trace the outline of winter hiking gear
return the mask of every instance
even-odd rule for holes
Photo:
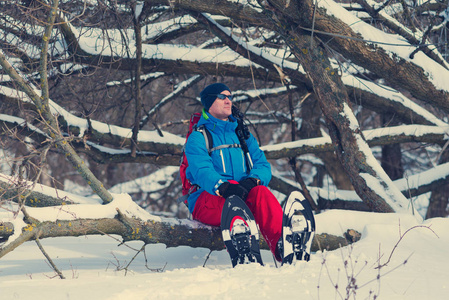
[[[227,198],[224,204],[221,217],[221,227],[223,239],[227,250],[230,256],[232,265],[234,267],[238,264],[257,262],[263,265],[259,245],[259,232],[253,215],[245,203],[238,196],[232,195]]]
[[[232,101],[234,96],[233,95],[217,94],[216,97],[217,98],[221,100],[225,100],[227,98],[231,101]]]
[[[193,130],[188,139],[185,148],[185,153],[189,164],[185,171],[185,177],[189,180],[192,185],[197,185],[199,188],[191,193],[188,199],[188,205],[190,212],[193,212],[197,199],[204,190],[211,194],[215,195],[220,185],[227,181],[232,180],[239,181],[246,178],[254,178],[260,181],[260,185],[267,185],[271,178],[271,167],[265,157],[264,153],[260,149],[256,140],[251,134],[246,141],[249,155],[252,159],[252,162],[258,167],[249,170],[246,165],[244,153],[241,148],[239,139],[235,133],[238,124],[233,116],[229,116],[229,121],[223,121],[214,117],[204,110],[197,124],[199,129],[201,125],[210,133],[213,143],[213,147],[208,151],[206,144],[204,135],[200,132]]]
[[[205,88],[201,94],[204,107],[202,115],[197,124],[197,128],[204,128],[201,135],[199,130],[193,130],[186,142],[185,149],[185,157],[188,162],[188,166],[185,170],[185,177],[195,189],[188,197],[187,203],[194,220],[211,225],[223,225],[221,217],[225,210],[226,199],[235,198],[239,195],[246,198],[247,209],[254,214],[255,222],[246,222],[243,216],[234,219],[227,229],[229,238],[227,248],[244,254],[232,263],[258,260],[251,253],[251,249],[257,245],[247,233],[253,231],[252,227],[257,227],[253,235],[258,237],[257,224],[273,253],[281,236],[282,226],[282,208],[277,200],[267,187],[271,177],[271,167],[253,135],[249,131],[243,121],[243,115],[232,104],[230,90],[226,90],[226,86],[214,84]],[[241,205],[236,205],[235,210],[241,211],[245,204],[240,200]],[[210,135],[213,143],[208,143],[209,138],[206,133]],[[214,93],[213,88],[221,90]]]
[[[310,251],[312,242],[315,232],[315,221],[312,209],[309,203],[300,192],[294,191],[289,196],[283,207],[283,217],[282,236],[278,244],[278,248],[282,258],[282,264],[291,264],[299,260],[310,261]]]
[[[187,199],[189,195],[197,189],[197,186],[191,184],[191,183],[186,177],[186,170],[188,166],[188,162],[185,153],[185,145],[184,145],[181,157],[180,166],[180,176],[182,184],[182,192],[183,196],[177,199],[178,203],[184,202],[187,206]],[[186,136],[186,142],[192,132],[196,130],[198,121],[201,117],[201,113],[194,113],[191,117],[189,123],[189,129]],[[210,135],[206,133],[205,141],[208,151],[211,144],[211,140]]]
[[[191,117],[189,123],[189,129],[186,136],[186,143],[192,131],[197,131],[202,133],[205,141],[206,148],[209,154],[213,151],[229,147],[239,147],[239,145],[234,144],[226,145],[222,145],[217,147],[213,147],[213,141],[210,132],[206,129],[204,125],[199,126],[197,124],[201,117],[201,113],[194,113]],[[178,203],[183,203],[188,206],[187,200],[190,195],[197,190],[199,186],[190,182],[186,177],[186,170],[189,165],[185,153],[185,145],[184,145],[180,161],[180,176],[182,184],[182,196],[177,199]],[[258,182],[260,180],[254,179]],[[246,145],[246,139],[245,142]]]
[[[264,193],[267,188],[263,186],[256,186],[249,194],[246,203],[242,201],[233,201],[234,205],[240,205],[235,210],[247,209],[251,212],[275,258],[283,264],[293,264],[299,260],[309,261],[310,257],[310,250],[315,231],[315,222],[311,207],[300,192],[293,191],[284,205],[284,213],[283,218],[276,218],[283,213],[277,211],[278,206],[270,204],[278,200],[270,193]],[[230,244],[225,244],[231,257],[231,261],[234,267],[236,263],[246,263],[253,262],[248,256],[248,249],[251,249],[251,239],[246,236],[238,236],[232,240],[232,227],[223,224],[227,199],[204,192],[198,199],[197,206],[193,214],[195,220],[215,226],[221,226],[224,241],[228,240],[233,241],[233,248],[229,251]],[[242,233],[247,233],[241,222],[236,222],[241,230],[235,229],[234,232]],[[239,198],[236,196],[231,196],[228,198]],[[243,253],[239,257],[236,253]],[[223,232],[226,228],[229,233]]]
[[[206,87],[200,94],[201,101],[205,110],[205,111],[209,111],[209,107],[210,108],[217,97],[217,95],[226,90],[231,91],[225,84],[219,83],[215,83]],[[227,99],[231,100],[233,99],[229,98]]]
[[[291,227],[296,224],[294,218],[289,223],[289,218],[283,217],[282,209],[273,194],[264,186],[258,186],[263,182],[257,177],[251,177],[246,174],[261,174],[262,179],[266,177],[266,173],[256,170],[261,168],[259,163],[255,169],[249,168],[247,163],[245,172],[240,171],[240,183],[229,178],[217,187],[217,192],[225,198],[207,192],[196,183],[192,183],[186,176],[188,164],[187,155],[183,154],[180,170],[183,187],[184,200],[192,194],[198,193],[189,198],[189,202],[193,198],[193,207],[191,211],[194,219],[206,224],[218,227],[221,223],[221,217],[226,196],[237,195],[241,198],[246,198],[246,203],[253,215],[263,235],[276,259],[285,263],[293,263],[294,259],[303,259],[308,260],[310,256],[310,245],[313,237],[315,224],[313,220],[313,231],[309,233],[310,229],[306,229],[307,233],[303,233],[294,226],[290,230],[291,234],[285,234],[288,239],[284,242],[281,231],[288,232],[282,225],[284,219],[285,227]],[[225,149],[232,148],[239,148],[240,145],[230,144],[222,144],[214,147],[215,140],[226,141],[226,137],[221,139],[211,137],[214,134],[232,135],[231,131],[235,127],[235,135],[244,136],[245,127],[238,133],[238,125],[230,128],[231,122],[218,120],[203,110],[203,114],[193,114],[190,122],[187,140],[192,134],[196,135],[196,139],[202,141],[206,159],[212,161],[213,151],[221,150],[219,158],[228,157],[222,155]],[[227,161],[222,160],[222,165],[234,167],[235,163],[234,156],[230,155]],[[297,208],[310,212],[308,219],[312,220],[313,216],[310,206],[307,203]],[[255,145],[249,143],[254,141],[248,140],[248,152]],[[243,245],[245,241],[242,236],[237,244]],[[280,251],[276,251],[277,241],[280,241]],[[210,130],[204,125],[209,121],[213,121],[209,126]],[[271,179],[271,170],[269,169],[268,179]],[[234,172],[232,168],[229,177],[233,176]],[[262,159],[257,163],[267,161]],[[299,199],[304,199],[300,193]],[[204,118],[203,124],[199,122]],[[286,204],[283,208],[287,211]],[[236,118],[230,117],[230,121]],[[256,141],[255,144],[258,150],[258,146]],[[250,138],[255,139],[251,134]],[[303,207],[310,207],[308,210]],[[196,147],[201,147],[197,143]],[[292,248],[295,247],[296,253]],[[286,257],[283,259],[284,252]],[[242,246],[241,250],[246,248]]]
[[[277,200],[267,187],[260,185],[255,187],[249,192],[246,203],[253,215],[261,233],[272,251],[274,253],[277,241],[280,239],[282,230],[282,209]],[[207,193],[208,192],[203,192],[198,198],[192,215],[193,219],[208,225],[216,226],[220,226],[222,212],[225,198]],[[235,181],[229,181],[232,183],[238,183]]]

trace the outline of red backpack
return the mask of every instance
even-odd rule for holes
[[[186,177],[186,170],[189,164],[188,163],[187,158],[185,154],[185,145],[184,145],[181,158],[180,165],[180,176],[182,184],[182,193],[184,195],[177,199],[178,203],[182,202],[187,205],[187,197],[198,189],[198,185],[193,185]],[[190,135],[194,131],[201,131],[205,137],[206,145],[209,152],[212,142],[212,138],[210,134],[204,126],[197,127],[197,124],[201,117],[201,113],[197,112],[192,115],[189,122],[189,129],[186,136],[186,142]]]

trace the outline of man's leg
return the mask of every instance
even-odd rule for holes
[[[283,213],[282,208],[279,202],[267,187],[263,186],[255,186],[250,192],[247,198],[246,203],[253,214],[261,232],[265,239],[272,253],[276,255],[276,249],[277,243],[281,236],[282,232],[282,223]]]
[[[193,219],[208,225],[216,226],[220,226],[222,210],[225,202],[225,198],[215,195],[213,195],[207,192],[202,192],[198,198],[196,202],[194,210],[192,214]]]
[[[220,226],[221,222],[221,216],[223,207],[225,202],[225,198],[215,195],[213,195],[205,191],[200,194],[197,200],[194,210],[192,214],[193,219],[209,225],[216,226]],[[238,182],[234,180],[228,180],[232,184],[238,184]]]

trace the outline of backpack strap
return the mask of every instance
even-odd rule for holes
[[[205,140],[206,148],[209,154],[210,155],[213,150],[211,148],[213,145],[212,135],[210,133],[204,125],[199,125],[201,126],[195,126],[194,130],[201,132],[203,135]]]
[[[241,145],[239,144],[224,144],[226,145],[222,145],[215,147],[214,147],[210,149],[210,153],[216,150],[218,150],[226,148],[241,148]]]
[[[201,125],[197,127],[196,126],[195,130],[201,132],[203,135],[205,140],[206,148],[209,154],[209,155],[214,151],[226,148],[241,148],[241,144],[226,144],[215,147],[211,147],[213,146],[213,142],[211,133],[209,131],[204,125]]]
[[[199,188],[199,185],[195,184],[193,184],[190,188],[187,194],[180,197],[176,199],[178,204],[183,203],[187,206],[188,206],[186,202],[189,196]]]

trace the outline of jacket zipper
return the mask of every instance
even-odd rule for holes
[[[223,172],[226,173],[226,171],[224,159],[223,153],[221,149],[220,150],[220,154],[222,162],[223,168]]]

